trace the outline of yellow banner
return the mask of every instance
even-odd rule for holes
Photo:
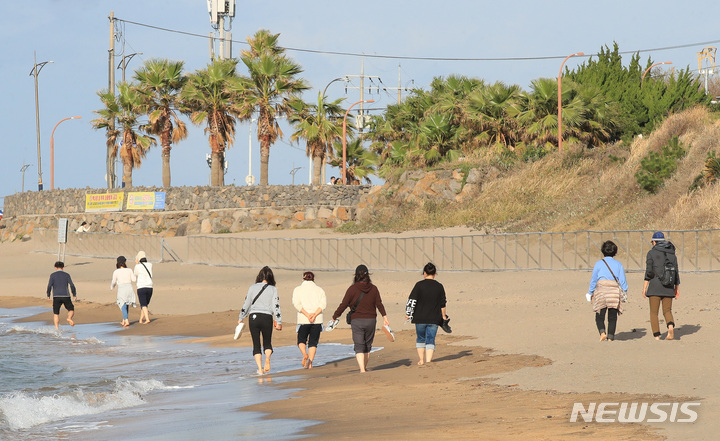
[[[164,210],[165,206],[165,192],[129,192],[128,196],[126,209],[131,210],[151,210],[153,209]]]
[[[86,203],[85,212],[102,212],[121,211],[124,197],[124,193],[107,193],[105,194],[86,194]]]

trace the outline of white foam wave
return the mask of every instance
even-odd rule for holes
[[[8,426],[14,430],[25,429],[35,426],[65,419],[70,417],[97,414],[113,410],[137,406],[144,403],[142,395],[155,390],[164,390],[169,389],[161,381],[155,380],[117,380],[114,391],[105,393],[85,393],[81,389],[67,394],[47,396],[36,396],[21,392],[16,392],[0,398],[0,412]]]
[[[9,328],[2,331],[4,335],[15,334],[30,334],[49,335],[59,337],[62,335],[60,331],[57,330],[52,327],[28,328],[20,325],[14,325]]]
[[[72,334],[66,334],[51,327],[29,328],[19,325],[14,325],[9,328],[1,331],[0,335],[23,334],[48,335],[58,339],[70,341],[74,344],[87,344],[91,345],[104,344],[105,342],[95,337],[91,337],[86,339],[78,339]]]

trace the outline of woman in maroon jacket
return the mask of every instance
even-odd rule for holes
[[[362,264],[356,268],[353,283],[347,290],[341,303],[333,315],[333,321],[339,318],[346,308],[350,307],[352,335],[357,362],[361,372],[366,372],[376,328],[377,309],[383,317],[384,325],[389,326],[388,318],[377,287],[372,284],[367,267]]]

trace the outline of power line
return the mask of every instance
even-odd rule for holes
[[[391,55],[366,54],[358,53],[320,50],[287,47],[281,47],[288,51],[318,54],[374,58],[425,61],[530,61],[560,59],[564,59],[566,55],[541,56],[523,57],[490,57],[468,58],[462,57],[458,58],[450,57],[422,57]],[[631,54],[647,52],[654,52],[708,45],[720,43],[720,40],[709,41],[683,44],[678,45],[618,52],[620,54]],[[114,18],[114,20],[139,26],[174,33],[207,39],[211,37],[204,35],[161,27],[117,18]],[[587,58],[600,55],[597,53],[580,56]],[[244,41],[230,40],[234,43],[249,45]]]

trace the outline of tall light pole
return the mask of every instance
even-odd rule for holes
[[[325,101],[326,92],[329,86],[333,83],[337,81],[346,81],[349,79],[346,77],[339,77],[330,81],[325,87],[322,93],[318,99],[318,117],[321,110],[321,106]],[[327,158],[327,154],[323,156],[321,174],[321,184],[326,183],[326,172]],[[312,171],[309,174],[312,180]],[[311,166],[310,170],[312,170]]]
[[[252,174],[252,134],[253,124],[258,118],[252,118],[249,127],[249,147],[248,151],[249,155],[248,164],[249,170],[248,175],[245,180],[246,184],[250,186],[255,184],[255,178]]]
[[[664,62],[660,62],[653,64],[648,68],[646,69],[641,78],[641,85],[643,84],[645,76],[649,73],[652,68],[659,65],[668,64],[672,64],[672,62],[671,61],[668,61]]]
[[[561,80],[562,76],[563,67],[566,61],[570,58],[574,56],[582,56],[585,54],[583,52],[579,52],[570,55],[565,58],[561,64],[557,82],[558,84],[558,151],[562,150],[562,94],[561,90],[562,84]]]
[[[55,189],[54,188],[54,133],[56,128],[63,122],[67,120],[76,119],[81,119],[81,116],[76,116],[72,117],[68,117],[61,120],[56,124],[51,133],[50,143],[51,149],[51,190]]]
[[[369,100],[361,100],[356,102],[350,106],[347,110],[343,119],[343,133],[342,137],[343,153],[342,174],[343,184],[345,185],[347,184],[346,180],[347,152],[347,142],[346,138],[347,126],[347,117],[352,107],[358,104],[363,103],[372,103],[375,101],[371,99]]]
[[[22,183],[21,192],[24,193],[24,185],[25,171],[33,164],[23,164],[23,165],[20,170],[22,174]]]
[[[121,62],[118,64],[117,69],[122,69],[122,82],[126,82],[126,69],[127,65],[130,61],[135,55],[141,55],[144,53],[134,53],[127,55],[123,56]]]
[[[38,75],[44,66],[49,63],[53,63],[55,61],[48,61],[37,63],[36,58],[36,53],[34,53],[34,65],[29,75],[34,76],[35,96],[36,118],[37,145],[38,161],[38,174],[39,178],[38,183],[38,191],[42,191],[43,189],[41,166],[41,152],[40,141],[39,118],[39,109],[38,86]]]

